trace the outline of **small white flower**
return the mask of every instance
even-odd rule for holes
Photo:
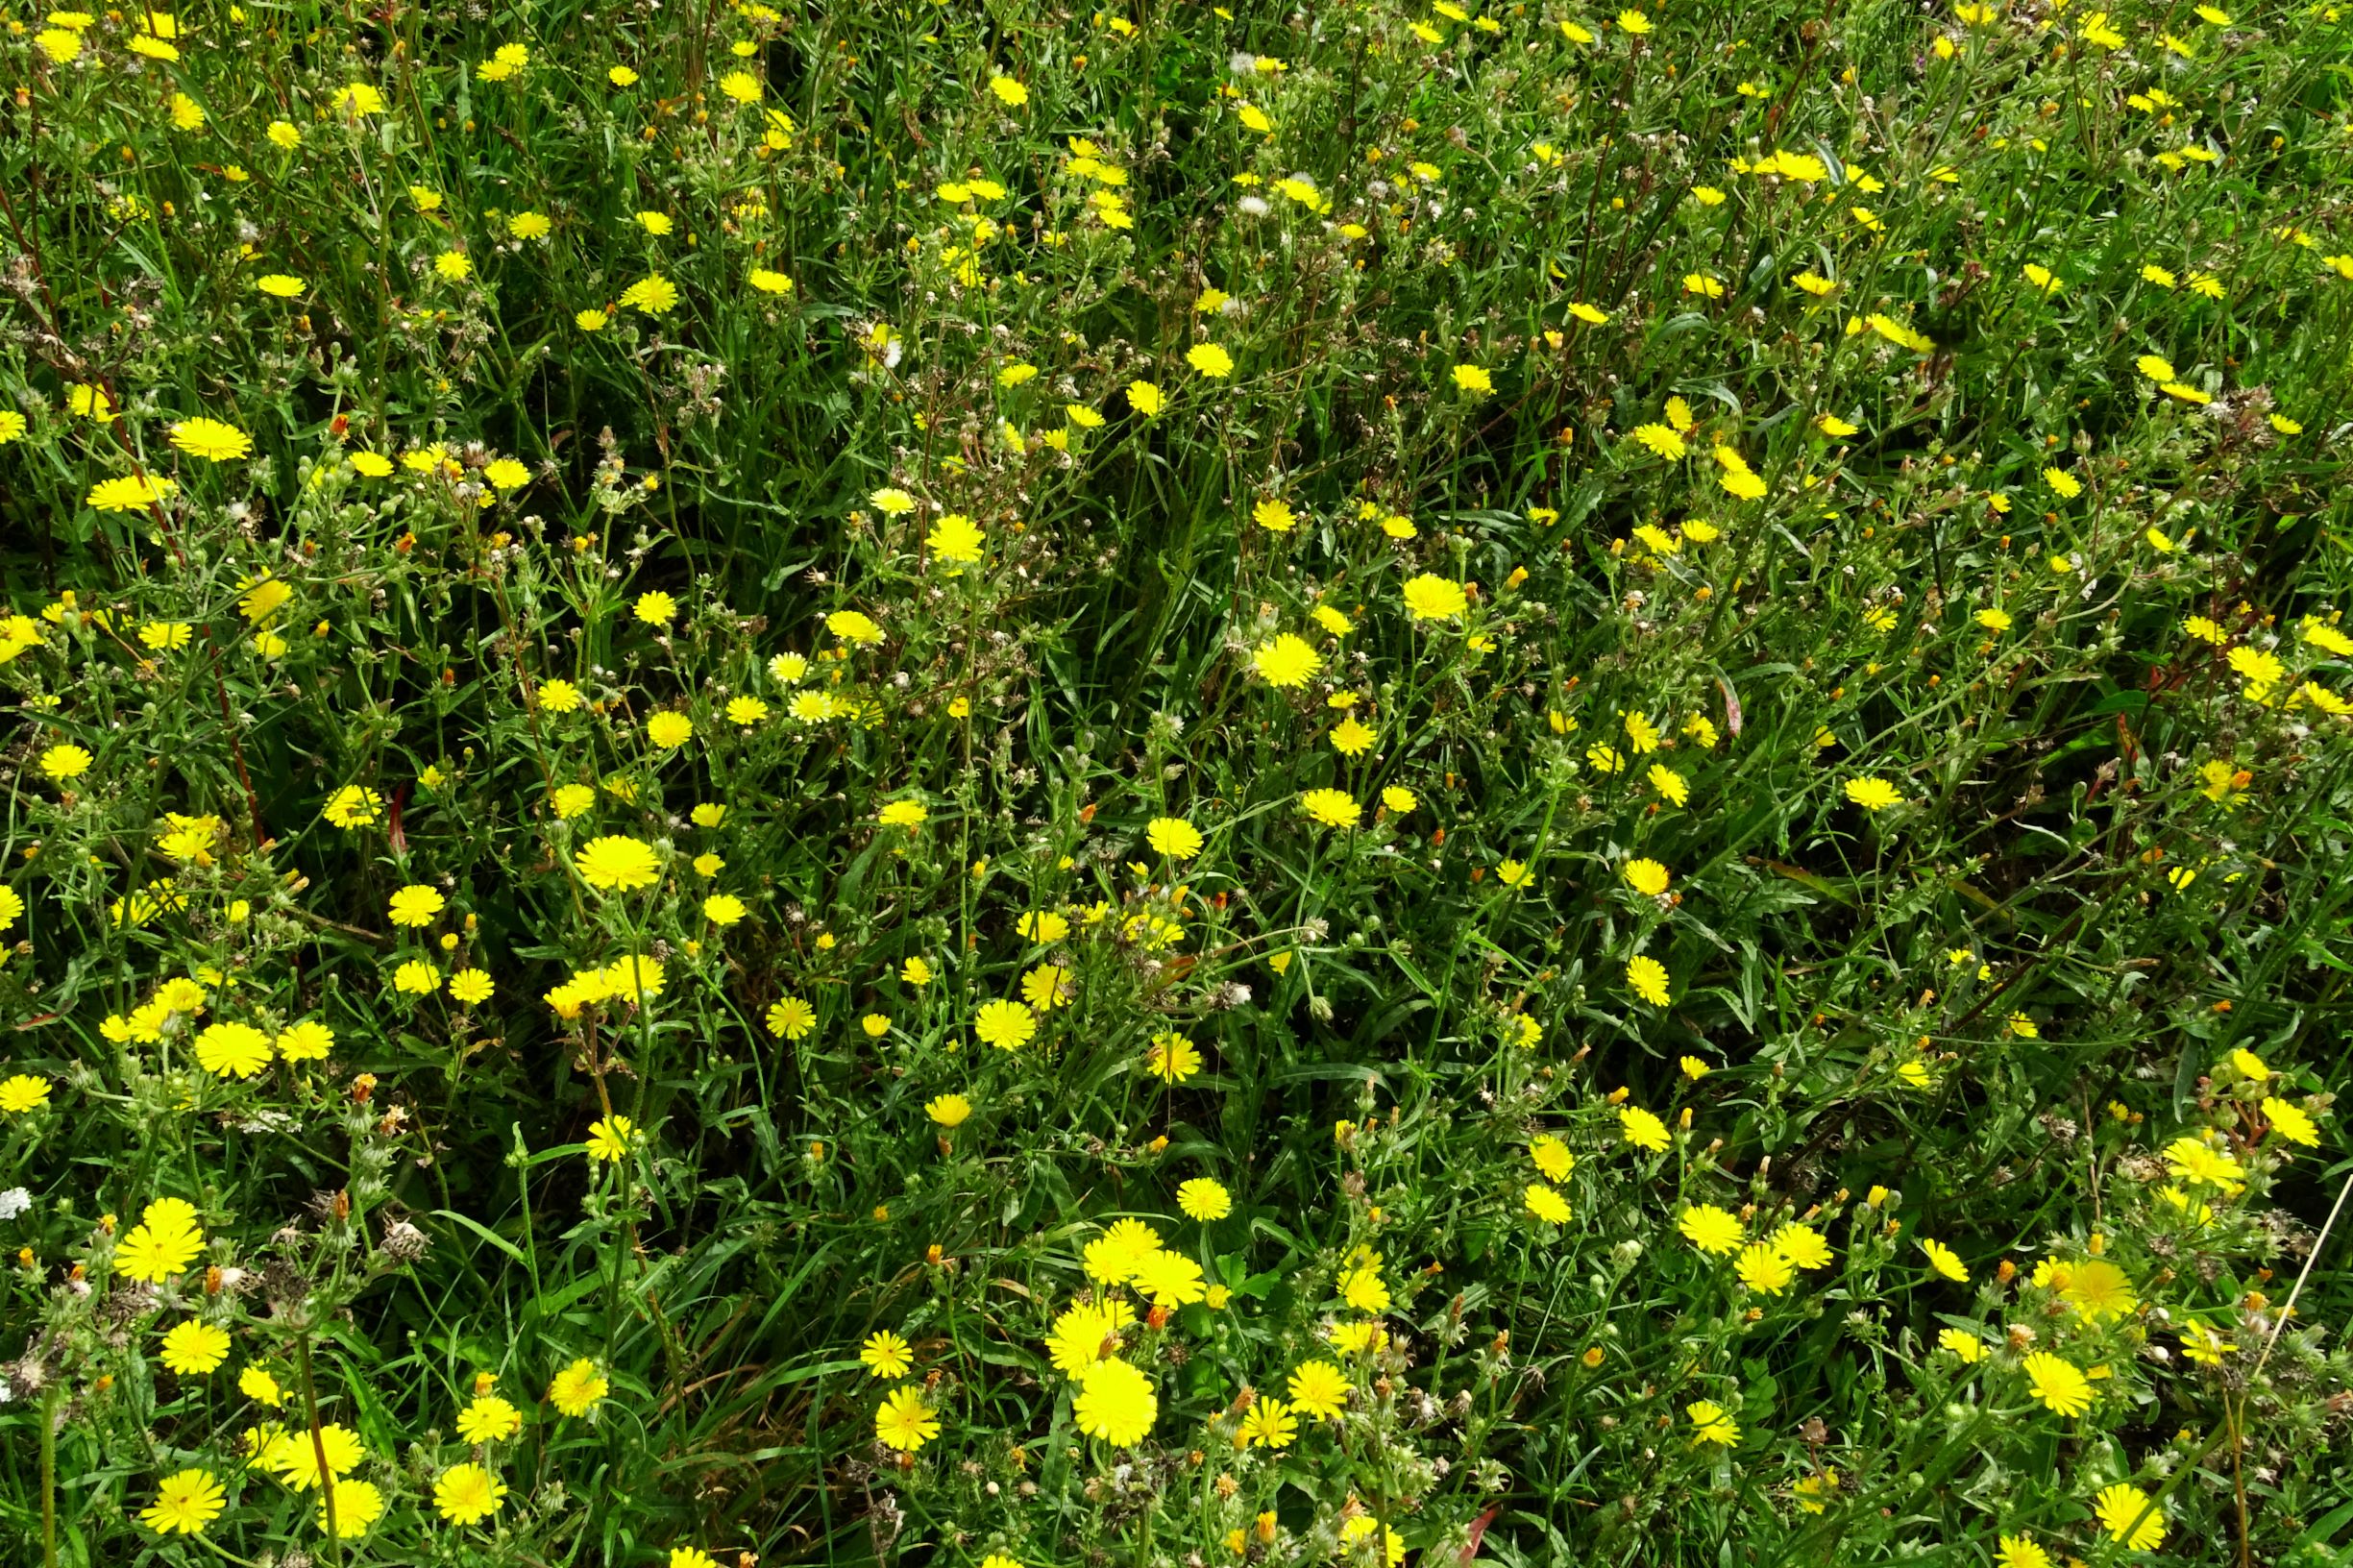
[[[0,1221],[12,1219],[28,1212],[32,1207],[31,1195],[26,1188],[20,1186],[0,1192]]]

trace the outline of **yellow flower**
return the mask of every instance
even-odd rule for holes
[[[1932,340],[1915,330],[1881,313],[1874,313],[1862,319],[1863,325],[1886,340],[1923,355],[1934,353],[1935,346]],[[1849,331],[1858,331],[1851,321]]]
[[[1678,1228],[1684,1237],[1703,1252],[1713,1255],[1728,1255],[1741,1249],[1745,1230],[1738,1216],[1715,1205],[1699,1205],[1686,1208],[1679,1217]]]
[[[1894,785],[1883,779],[1874,776],[1864,776],[1847,781],[1843,791],[1850,801],[1875,813],[1900,803],[1903,797]]]
[[[1187,354],[1188,363],[1200,374],[1214,379],[1222,379],[1230,376],[1234,368],[1234,362],[1230,354],[1222,347],[1213,343],[1204,343],[1193,346]]]
[[[156,1501],[139,1513],[141,1523],[160,1534],[198,1534],[226,1508],[226,1491],[207,1470],[192,1468],[174,1473],[159,1482]]]
[[[87,772],[93,761],[92,754],[86,749],[74,744],[61,744],[48,748],[39,757],[39,765],[43,772],[57,782],[65,782]]]
[[[1338,1295],[1353,1309],[1370,1314],[1385,1312],[1392,1304],[1390,1293],[1381,1276],[1377,1257],[1370,1261],[1361,1261],[1345,1271],[1337,1283]]]
[[[1335,749],[1344,756],[1352,758],[1360,755],[1369,748],[1376,737],[1376,733],[1362,724],[1351,714],[1330,733],[1329,739]]]
[[[617,301],[624,308],[632,308],[657,317],[666,313],[679,303],[680,296],[675,284],[656,272],[627,285]]]
[[[1621,1106],[1618,1113],[1624,1140],[1634,1147],[1653,1153],[1664,1152],[1669,1146],[1669,1137],[1665,1126],[1655,1115],[1640,1107]]]
[[[1965,1364],[1974,1364],[1984,1360],[1990,1352],[1985,1341],[1967,1330],[1949,1327],[1941,1331],[1938,1339],[1939,1348],[1953,1355]]]
[[[1147,826],[1147,842],[1155,851],[1176,861],[1189,861],[1199,854],[1205,844],[1204,836],[1183,818],[1155,818]]]
[[[1148,1048],[1145,1059],[1146,1071],[1167,1083],[1174,1084],[1188,1081],[1201,1071],[1202,1060],[1199,1050],[1189,1041],[1174,1033],[1163,1033],[1155,1038]]]
[[[2123,48],[2127,41],[2122,35],[2108,25],[2108,13],[2103,11],[2088,12],[2085,16],[2078,34],[2084,40],[2101,48],[2112,51]]]
[[[879,1380],[902,1377],[912,1367],[912,1352],[908,1342],[895,1333],[883,1329],[871,1335],[861,1346],[858,1359],[871,1376]]]
[[[182,1199],[162,1198],[146,1205],[139,1222],[118,1246],[114,1261],[115,1270],[129,1279],[159,1286],[184,1272],[203,1249],[204,1239],[193,1206]]]
[[[1955,1283],[1966,1283],[1969,1278],[1968,1271],[1956,1253],[1943,1242],[1924,1237],[1920,1244],[1936,1273]]]
[[[1178,1205],[1181,1211],[1197,1221],[1210,1222],[1226,1217],[1232,1211],[1231,1194],[1223,1185],[1211,1178],[1194,1178],[1182,1184],[1177,1190]]]
[[[171,427],[170,443],[177,450],[193,456],[216,463],[242,458],[252,453],[252,442],[247,432],[220,421],[199,417],[177,422]]]
[[[119,477],[100,481],[91,488],[86,497],[86,503],[95,510],[109,512],[124,512],[145,510],[168,497],[175,487],[171,480],[161,476],[134,476]]]
[[[1712,1401],[1701,1400],[1686,1405],[1686,1414],[1695,1429],[1694,1444],[1704,1442],[1726,1447],[1735,1446],[1741,1439],[1740,1428],[1728,1411]]]
[[[1636,858],[1629,861],[1622,870],[1622,874],[1628,885],[1643,895],[1653,897],[1663,895],[1667,892],[1672,876],[1663,865],[1649,858]]]
[[[242,1022],[218,1022],[208,1025],[197,1035],[194,1043],[198,1065],[208,1072],[243,1079],[253,1077],[266,1066],[273,1054],[273,1042],[260,1030]]]
[[[962,514],[948,514],[942,517],[926,536],[925,545],[936,556],[952,563],[968,564],[980,560],[986,537],[969,518]]]
[[[1658,961],[1645,954],[1630,960],[1626,967],[1626,981],[1629,988],[1640,998],[1654,1006],[1664,1007],[1669,1004],[1668,971]]]
[[[1048,944],[1060,942],[1068,934],[1070,927],[1067,919],[1061,914],[1051,911],[1028,911],[1016,919],[1016,930],[1035,943]]]
[[[2087,1320],[2096,1323],[2107,1318],[2123,1317],[2137,1311],[2139,1304],[2126,1275],[2118,1265],[2098,1258],[2071,1265],[2060,1292],[2064,1300]]]
[[[634,1123],[628,1117],[617,1115],[591,1123],[586,1142],[587,1157],[593,1162],[617,1163],[623,1159],[636,1139]]]
[[[968,1099],[964,1095],[957,1093],[946,1093],[935,1097],[925,1104],[924,1110],[930,1120],[943,1127],[952,1129],[959,1126],[969,1116],[972,1108]]]
[[[1297,1423],[1295,1412],[1284,1401],[1269,1396],[1260,1396],[1244,1415],[1238,1429],[1236,1440],[1238,1446],[1245,1445],[1276,1450],[1287,1447],[1296,1438]]]
[[[2236,1192],[2243,1175],[2243,1167],[2235,1158],[2215,1149],[2198,1138],[2183,1137],[2173,1140],[2162,1151],[2169,1172],[2178,1178],[2194,1184],[2215,1186],[2228,1192]]]
[[[1273,686],[1282,689],[1303,686],[1321,667],[1321,656],[1303,639],[1293,633],[1283,633],[1257,648],[1252,656],[1253,669]]]
[[[187,1319],[176,1325],[163,1335],[159,1359],[168,1369],[183,1376],[208,1374],[221,1365],[228,1358],[231,1342],[226,1329],[195,1319]]]
[[[1833,1261],[1833,1254],[1826,1240],[1809,1225],[1793,1221],[1781,1225],[1772,1234],[1772,1245],[1779,1255],[1799,1269],[1815,1270],[1828,1266]]]
[[[1201,1301],[1206,1294],[1201,1266],[1189,1258],[1159,1248],[1138,1258],[1132,1284],[1137,1292],[1160,1309],[1173,1309]]]
[[[2022,1363],[2032,1397],[2056,1413],[2070,1417],[2080,1415],[2090,1409],[2092,1396],[2090,1384],[2081,1370],[2060,1357],[2039,1351],[2028,1355]]]
[[[1825,1466],[1821,1473],[1801,1478],[1792,1486],[1793,1498],[1802,1511],[1810,1514],[1823,1514],[1826,1509],[1826,1499],[1839,1489],[1839,1474],[1834,1467]]]
[[[556,1374],[550,1386],[547,1397],[564,1415],[576,1417],[585,1414],[609,1395],[610,1384],[593,1360],[583,1358],[575,1360]]]
[[[975,1035],[982,1042],[1001,1050],[1012,1051],[1030,1041],[1038,1032],[1038,1021],[1031,1009],[1019,1001],[997,999],[984,1004],[975,1016],[973,1027]]]
[[[1467,607],[1467,597],[1462,584],[1430,574],[1422,574],[1409,580],[1404,586],[1403,597],[1409,615],[1415,621],[1452,618],[1462,614]]]
[[[876,1439],[895,1451],[913,1454],[941,1432],[941,1424],[923,1400],[921,1391],[916,1384],[905,1384],[893,1391],[878,1409],[875,1424]]]
[[[861,646],[876,645],[884,640],[885,634],[879,625],[864,613],[853,610],[844,610],[828,614],[825,624],[828,630],[845,643]]]
[[[2229,667],[2253,688],[2267,688],[2276,684],[2284,677],[2284,667],[2278,658],[2267,650],[2246,647],[2232,648],[2226,656]]]
[[[2221,1333],[2193,1317],[2186,1320],[2181,1331],[2181,1351],[2187,1360],[2200,1364],[2220,1365],[2223,1357],[2239,1350],[2236,1342],[2226,1339]]]
[[[1687,447],[1683,437],[1672,429],[1662,424],[1646,423],[1635,427],[1631,432],[1631,437],[1657,456],[1670,461],[1680,459],[1686,454]]]
[[[2295,1143],[2309,1147],[2316,1147],[2320,1140],[2316,1123],[2304,1110],[2278,1097],[2266,1096],[2261,1103],[2262,1114],[2280,1136]]]
[[[434,1504],[442,1519],[460,1526],[471,1526],[497,1513],[506,1495],[507,1487],[480,1464],[467,1462],[451,1466],[434,1480]]]
[[[2163,1543],[2168,1529],[2161,1503],[2129,1483],[2117,1483],[2105,1487],[2096,1496],[2095,1507],[2100,1524],[2112,1539],[2135,1551],[2153,1551]]]
[[[584,881],[601,892],[625,892],[652,886],[660,879],[660,862],[652,846],[626,836],[614,835],[593,839],[575,852],[574,865]]]
[[[1742,1248],[1735,1262],[1735,1273],[1743,1286],[1761,1294],[1777,1295],[1787,1288],[1794,1279],[1794,1265],[1776,1244],[1769,1242],[1755,1242]]]
[[[274,1471],[290,1489],[305,1492],[320,1485],[323,1457],[325,1476],[341,1478],[358,1466],[367,1456],[358,1436],[339,1423],[326,1423],[313,1433],[302,1432],[280,1435],[257,1459],[257,1466]]]
[[[1322,825],[1337,828],[1354,828],[1359,824],[1361,809],[1359,803],[1344,792],[1329,788],[1319,788],[1305,792],[1302,796],[1302,807],[1312,821]]]
[[[364,1535],[385,1509],[381,1492],[373,1482],[337,1475],[331,1482],[332,1511],[323,1496],[316,1517],[320,1530],[331,1528],[337,1539],[352,1539]]]
[[[1352,1388],[1347,1377],[1331,1362],[1318,1360],[1303,1363],[1288,1376],[1287,1389],[1293,1409],[1307,1417],[1317,1420],[1336,1417],[1349,1402]]]
[[[1149,1432],[1158,1414],[1158,1398],[1150,1378],[1129,1362],[1114,1358],[1098,1360],[1081,1369],[1074,1378],[1078,1389],[1072,1405],[1072,1416],[1082,1433],[1122,1447],[1140,1441]]]
[[[485,1394],[475,1398],[456,1417],[457,1433],[464,1442],[478,1445],[511,1438],[520,1433],[523,1423],[521,1414],[510,1402],[494,1394]]]
[[[2003,1533],[1998,1538],[1995,1568],[2051,1568],[2051,1559],[2047,1552],[2039,1544],[2024,1536]]]
[[[282,1408],[284,1402],[284,1392],[275,1377],[258,1364],[249,1364],[240,1371],[238,1384],[239,1392],[258,1404],[272,1408]]]

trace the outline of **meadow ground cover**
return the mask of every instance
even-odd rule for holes
[[[2353,912],[2353,15],[2315,4],[1129,4],[195,3],[176,11],[13,9],[0,45],[0,689],[9,707],[0,902],[0,1557],[10,1564],[1074,1568],[1081,1564],[2341,1564],[2353,1560],[2353,1244],[2341,1115]]]

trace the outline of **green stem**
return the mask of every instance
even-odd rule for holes
[[[39,1454],[44,1568],[57,1568],[56,1442],[58,1390],[54,1384],[43,1400],[40,1414]]]
[[[337,1568],[341,1568],[343,1560],[336,1514],[335,1479],[330,1469],[318,1415],[312,1372],[308,1329],[306,1324],[296,1337],[298,1367],[306,1415],[321,1489],[330,1560]]]

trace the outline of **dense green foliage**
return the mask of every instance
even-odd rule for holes
[[[2312,5],[1707,7],[1038,5],[204,4],[180,12],[22,12],[0,39],[0,697],[9,706],[0,996],[0,1556],[61,1564],[1335,1563],[2337,1563],[2353,1560],[2341,1040],[2353,967],[2353,663],[2344,445],[2353,426],[2353,22]]]

